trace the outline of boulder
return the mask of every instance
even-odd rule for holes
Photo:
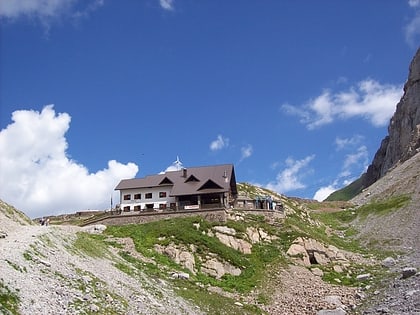
[[[154,248],[158,252],[166,255],[176,263],[184,267],[194,274],[196,273],[195,268],[195,260],[194,255],[190,252],[177,247],[174,243],[172,243],[165,247],[157,244],[156,244]]]
[[[236,234],[236,230],[232,228],[230,228],[226,226],[217,226],[213,227],[213,229],[216,233],[218,232],[223,234],[235,236]]]
[[[410,277],[416,275],[417,271],[416,268],[412,267],[407,267],[402,270],[402,279],[405,279]]]
[[[342,252],[337,248],[331,245],[327,247],[321,243],[314,239],[298,237],[289,248],[287,252],[288,255],[294,257],[301,258],[300,263],[306,266],[310,265],[311,263],[314,264],[326,265],[334,261],[341,261],[343,262],[347,260],[343,252]]]
[[[356,276],[356,280],[360,281],[364,281],[370,279],[371,275],[372,274],[366,273],[368,274],[361,274]]]
[[[342,307],[341,297],[337,295],[328,295],[330,296],[325,296],[324,301],[337,307]]]
[[[216,232],[215,236],[224,244],[245,254],[251,254],[252,244],[251,244],[244,240],[233,237],[235,236],[225,234],[223,233]]]
[[[318,268],[312,268],[311,270],[313,274],[317,276],[322,277],[324,274],[322,270]]]
[[[346,313],[346,311],[341,308],[337,308],[333,310],[321,310],[316,313],[316,315],[345,315]]]
[[[286,254],[296,259],[297,263],[298,263],[305,266],[310,266],[311,264],[310,260],[309,255],[304,246],[300,244],[292,244],[288,250]]]
[[[220,262],[219,260],[213,257],[207,260],[202,264],[201,271],[202,272],[214,277],[219,280],[222,277],[227,273],[235,276],[239,276],[241,274],[241,270],[240,269],[225,262],[225,263]]]
[[[388,257],[384,259],[381,263],[382,266],[386,268],[389,268],[395,265],[396,263],[395,259],[391,257]]]
[[[92,234],[100,234],[107,229],[106,225],[101,224],[97,224],[95,225],[89,225],[85,227],[83,227],[83,231]]]

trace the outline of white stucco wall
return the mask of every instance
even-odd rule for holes
[[[153,209],[159,209],[159,204],[166,204],[166,207],[169,208],[171,203],[175,203],[175,197],[170,197],[169,195],[172,187],[154,187],[152,188],[142,188],[126,190],[120,191],[120,206],[121,210],[128,206],[130,207],[130,211],[134,211],[134,206],[140,206],[142,210],[146,209],[146,204],[153,204]],[[163,198],[159,198],[159,192],[166,192],[166,197]],[[124,200],[124,195],[128,194],[132,195],[131,196],[131,200]],[[146,199],[145,197],[147,193],[152,193],[152,199]],[[141,199],[134,199],[134,194],[141,194]]]

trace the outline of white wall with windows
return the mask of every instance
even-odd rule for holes
[[[123,211],[140,211],[150,209],[160,209],[162,210],[171,208],[171,204],[175,204],[175,197],[169,196],[172,187],[166,186],[162,187],[155,187],[145,188],[129,189],[120,191],[120,209]]]

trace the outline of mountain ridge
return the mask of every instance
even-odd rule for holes
[[[410,64],[409,69],[408,78],[404,86],[404,92],[388,125],[388,134],[382,140],[376,153],[371,163],[363,174],[356,180],[345,187],[334,192],[327,197],[326,200],[348,200],[352,198],[374,183],[386,174],[391,169],[413,157],[420,151],[420,47],[415,54]]]

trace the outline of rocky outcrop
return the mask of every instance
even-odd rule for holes
[[[321,243],[314,239],[301,237],[299,237],[294,240],[292,244],[287,251],[287,255],[293,258],[299,264],[304,266],[319,265],[326,265],[332,263],[344,264],[345,265],[348,261],[353,259],[353,257],[346,257],[351,254],[340,250],[332,245],[325,245]]]
[[[235,237],[236,233],[236,230],[234,229],[223,226],[216,226],[212,229],[215,231],[215,235],[219,240],[219,241],[225,245],[241,252],[242,253],[247,254],[251,254],[252,246],[252,244],[251,244],[245,240]]]
[[[420,48],[415,55],[410,65],[408,79],[404,87],[404,93],[388,126],[388,135],[383,139],[380,147],[376,153],[372,162],[368,168],[362,184],[364,188],[369,186],[383,176],[392,168],[396,165],[409,159],[420,151]]]
[[[183,247],[178,246],[171,242],[168,246],[162,246],[158,244],[155,244],[155,249],[158,253],[166,255],[176,263],[183,266],[184,268],[188,269],[191,273],[196,274],[195,266],[195,262],[194,255],[190,251]]]
[[[218,279],[222,278],[225,274],[230,274],[235,276],[239,276],[241,273],[241,269],[238,268],[226,262],[222,262],[220,261],[215,257],[207,257],[206,261],[202,263],[201,270],[204,273],[214,277]]]

